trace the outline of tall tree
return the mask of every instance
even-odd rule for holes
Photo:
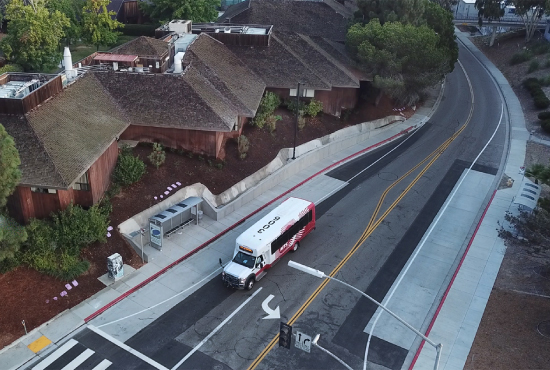
[[[2,208],[6,205],[8,196],[13,193],[21,178],[21,173],[19,169],[20,161],[19,155],[13,139],[6,131],[3,125],[0,124],[0,208]]]
[[[9,217],[0,213],[0,263],[15,256],[16,252],[19,251],[21,245],[27,238],[27,234],[25,228]]]
[[[504,8],[503,4],[501,0],[476,0],[475,7],[478,11],[478,23],[481,28],[485,19],[488,23],[492,23],[492,21],[498,21],[504,14]],[[492,25],[492,34],[489,46],[493,46],[496,35],[496,26]]]
[[[9,60],[22,66],[26,70],[33,70],[38,71],[55,67],[61,59],[61,54],[58,50],[59,41],[64,37],[64,29],[70,25],[66,16],[58,11],[50,11],[46,6],[48,0],[26,0],[30,4],[26,6],[22,0],[12,0],[6,7],[6,19],[9,21],[7,35],[0,43],[0,47]]]
[[[398,21],[404,23],[416,25],[421,25],[423,21],[422,16],[424,12],[425,0],[358,0],[357,5],[363,16],[365,22],[367,23],[371,20],[377,18],[382,25],[387,22],[394,22]]]
[[[453,16],[451,12],[443,8],[436,3],[426,0],[425,1],[425,8],[424,17],[427,26],[434,30],[439,37],[439,42],[438,46],[443,49],[447,49],[449,60],[448,58],[450,72],[454,70],[454,66],[458,59],[458,46],[456,42],[455,28],[453,22]]]
[[[69,45],[79,39],[81,35],[81,28],[82,12],[84,5],[84,0],[56,0],[54,1],[49,1],[47,4],[47,8],[51,11],[59,11],[67,17],[69,21],[69,26],[65,30],[65,36],[66,44]]]
[[[383,25],[377,19],[373,19],[366,25],[355,24],[349,29],[346,42],[348,49],[358,62],[362,68],[373,73],[374,77],[373,84],[389,96],[406,105],[412,105],[419,101],[424,90],[440,81],[450,70],[450,56],[448,48],[440,46],[440,38],[435,31],[427,26],[416,27],[412,25],[398,22],[388,22]]]
[[[191,20],[194,22],[211,22],[216,20],[218,16],[217,8],[221,5],[221,0],[151,0],[147,2],[145,1],[139,3],[142,10],[154,21],[163,22],[175,19]]]
[[[455,6],[458,4],[458,0],[430,0],[434,3],[437,4],[446,10],[451,11],[452,11],[453,6]]]
[[[510,0],[505,4],[509,5],[513,5],[515,8],[515,12],[522,20],[525,26],[526,30],[526,34],[525,41],[527,42],[531,40],[538,25],[538,23],[546,12],[550,11],[548,0]]]
[[[83,10],[82,17],[82,34],[84,39],[90,43],[96,46],[98,51],[100,45],[105,45],[109,46],[117,43],[119,32],[115,31],[119,28],[123,27],[123,24],[111,18],[117,13],[107,10],[107,6],[110,2],[110,0],[86,0]]]

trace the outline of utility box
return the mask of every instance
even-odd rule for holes
[[[121,255],[117,253],[116,253],[108,257],[107,256],[107,261],[108,277],[111,279],[115,280],[115,281],[123,277],[124,273],[123,268],[123,261]]]

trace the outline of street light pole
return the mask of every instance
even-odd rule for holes
[[[353,286],[343,281],[327,275],[323,272],[301,264],[295,262],[291,260],[288,262],[288,266],[296,269],[316,277],[321,278],[326,278],[333,280],[342,284],[356,291],[368,299],[372,302],[395,318],[420,337],[431,345],[436,349],[436,357],[434,366],[434,370],[438,370],[440,360],[442,345],[441,343],[437,344],[431,340],[422,333],[413,327],[404,320],[380,303],[365,293]]]
[[[320,334],[317,334],[312,342],[312,346],[313,345],[329,355],[335,359],[345,367],[349,370],[353,370],[351,367],[342,360],[332,353],[326,349],[322,347],[317,343],[320,337]]]
[[[292,158],[294,161],[295,157],[296,148],[297,132],[300,108],[300,86],[302,85],[299,81],[298,83],[296,97],[297,106],[296,109],[296,117],[294,135],[293,154]]]

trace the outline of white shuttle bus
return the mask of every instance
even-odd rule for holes
[[[225,285],[235,288],[251,290],[256,281],[260,280],[265,275],[267,270],[290,250],[297,250],[301,240],[315,228],[315,207],[312,202],[292,197],[286,200],[247,230],[237,237],[233,259],[223,268],[222,279]]]

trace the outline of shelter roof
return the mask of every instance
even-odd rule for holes
[[[189,47],[185,54],[184,61],[185,64],[190,64],[199,71],[202,76],[207,79],[221,93],[230,100],[233,105],[238,109],[240,114],[244,116],[253,117],[258,107],[265,88],[265,82],[259,77],[242,61],[238,58],[222,43],[206,34],[200,34],[194,42]]]

